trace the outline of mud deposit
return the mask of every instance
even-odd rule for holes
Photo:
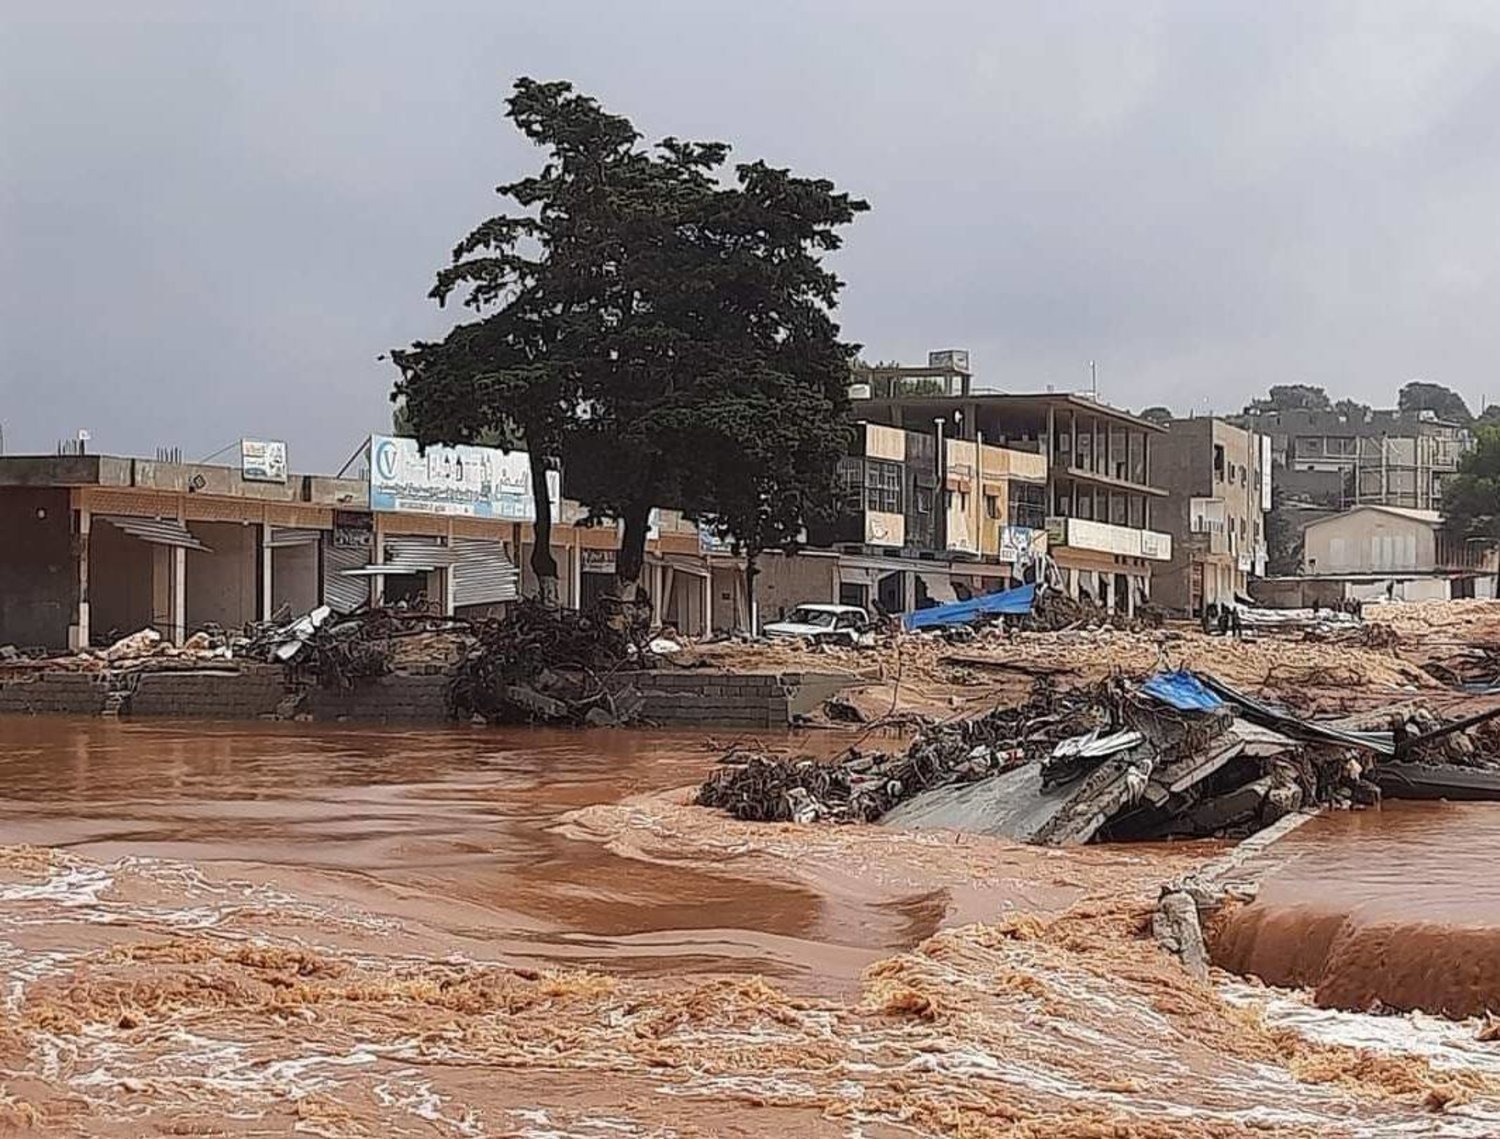
[[[1244,985],[1198,986],[1142,936],[1159,881],[1196,867],[1214,847],[1033,849],[945,834],[739,824],[685,804],[718,750],[683,736],[143,725],[43,719],[0,721],[0,1126],[45,1135],[525,1136],[531,1139],[732,1135],[1108,1137],[1282,1135],[1489,1135],[1500,1129],[1500,1065],[1467,1025],[1430,1026],[1316,1010],[1291,995]]]
[[[1261,869],[1264,879],[1256,903],[1230,914],[1213,938],[1214,960],[1227,969],[1254,975],[1271,984],[1310,988],[1321,1006],[1349,1009],[1423,1010],[1464,1018],[1500,1007],[1500,805],[1426,802],[1389,802],[1379,811],[1337,813],[1311,821],[1272,849]]]

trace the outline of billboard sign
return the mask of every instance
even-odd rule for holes
[[[282,483],[287,482],[287,451],[285,441],[241,439],[241,476],[247,481]]]
[[[1000,532],[1000,544],[999,557],[1002,562],[1023,565],[1046,553],[1047,543],[1047,530],[1020,526],[1003,526]]]
[[[535,521],[528,454],[524,452],[466,445],[452,446],[432,445],[423,452],[414,439],[376,435],[370,439],[370,507],[372,511],[421,513],[515,521]],[[559,521],[561,494],[559,473],[550,470],[547,476],[553,522]]]

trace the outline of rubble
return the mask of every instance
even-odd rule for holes
[[[641,667],[652,658],[649,650],[636,643],[634,631],[600,610],[582,612],[548,607],[536,601],[521,601],[504,616],[474,625],[472,643],[456,667],[450,690],[450,704],[456,716],[494,723],[558,722],[602,726],[629,722],[638,715],[642,700],[632,687],[607,683],[611,675],[625,667]]]
[[[954,828],[1049,845],[1189,836],[1249,834],[1309,806],[1373,804],[1394,782],[1379,775],[1381,763],[1458,752],[1478,762],[1472,734],[1500,723],[1500,707],[1444,725],[1420,707],[1395,715],[1384,731],[1301,718],[1208,676],[1183,670],[1153,674],[1144,684],[1117,678],[1062,692],[1046,676],[1035,680],[1027,700],[972,718],[933,725],[918,733],[903,753],[849,751],[832,762],[736,749],[699,789],[697,802],[751,821],[882,822],[892,826]]]

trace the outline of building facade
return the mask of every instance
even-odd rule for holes
[[[1439,510],[1446,481],[1456,473],[1460,459],[1473,444],[1468,426],[1438,419],[1433,413],[1379,410],[1353,417],[1330,411],[1293,410],[1260,412],[1234,418],[1234,423],[1270,438],[1273,462],[1285,473],[1277,478],[1287,498],[1337,511],[1364,503],[1422,510]]]
[[[1271,440],[1221,419],[1202,417],[1170,421],[1165,436],[1156,442],[1156,476],[1169,495],[1157,513],[1161,526],[1172,535],[1173,560],[1157,572],[1153,599],[1171,611],[1199,615],[1209,605],[1233,605],[1248,595],[1250,578],[1264,575],[1266,557],[1265,514],[1271,509]]]
[[[841,601],[896,612],[1006,588],[1020,582],[1028,564],[1045,551],[1045,456],[961,439],[952,440],[882,424],[861,422],[849,455],[840,463],[838,475],[843,489],[842,511],[834,524],[810,534],[812,543],[838,552]]]
[[[854,400],[855,414],[868,422],[931,438],[946,474],[951,452],[974,465],[972,446],[1031,458],[1015,468],[1027,470],[1027,477],[1009,479],[1005,491],[1006,526],[1046,525],[1046,550],[1061,572],[1067,592],[1128,613],[1150,597],[1153,569],[1171,560],[1172,538],[1154,520],[1167,493],[1154,481],[1152,448],[1163,433],[1159,426],[1084,396],[1054,393],[1020,395],[974,392],[965,373],[957,394],[915,395]],[[954,520],[976,513],[974,501],[964,502],[964,481],[950,477],[945,485],[952,496],[943,513]],[[977,512],[982,519],[1000,495],[970,490],[986,497]]]

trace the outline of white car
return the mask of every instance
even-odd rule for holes
[[[868,615],[861,607],[836,604],[809,603],[798,606],[782,620],[764,625],[762,631],[766,637],[781,639],[802,639],[818,643],[850,645],[866,645],[875,643]]]

